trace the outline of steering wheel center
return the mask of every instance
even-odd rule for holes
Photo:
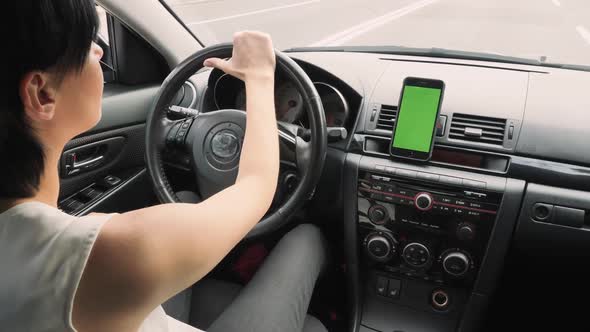
[[[236,133],[230,130],[222,130],[214,135],[211,141],[211,150],[214,156],[222,160],[227,159],[233,159],[236,155],[238,151],[239,145],[239,141],[236,135]]]

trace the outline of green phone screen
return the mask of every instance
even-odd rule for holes
[[[436,120],[437,111],[441,95],[441,89],[414,86],[405,86],[400,107],[398,112],[397,123],[394,136],[392,142],[393,147],[398,148],[422,152],[429,152],[431,147],[433,132]]]

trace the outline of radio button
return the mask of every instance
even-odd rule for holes
[[[383,195],[383,200],[389,202],[395,203],[399,203],[399,199],[400,200],[398,197],[386,195]]]
[[[455,203],[453,198],[444,196],[440,196],[439,202],[440,201],[442,203],[449,204],[453,204]]]
[[[439,211],[440,211],[444,214],[451,214],[452,212],[450,207],[442,205],[439,205]]]
[[[461,199],[456,199],[450,203],[456,205],[461,206],[467,206],[467,202]]]
[[[481,216],[481,213],[477,211],[469,211],[468,210],[467,215],[473,217],[477,217]]]
[[[459,215],[463,215],[466,214],[466,210],[461,208],[453,208],[452,211],[452,213]]]
[[[417,193],[415,192],[410,190],[398,188],[397,192],[398,194],[410,197],[415,197],[413,196]]]
[[[471,206],[468,205],[468,206],[475,209],[479,209],[488,211],[493,212],[494,212],[498,209],[498,205],[486,203],[481,203],[477,202],[476,204],[477,204],[481,207]]]
[[[473,208],[482,209],[482,204],[478,202],[468,202],[468,207]]]

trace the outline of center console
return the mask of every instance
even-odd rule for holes
[[[355,191],[356,199],[355,238],[357,250],[361,304],[360,331],[456,331],[462,322],[466,312],[476,307],[477,296],[488,293],[487,286],[495,283],[490,279],[499,272],[497,257],[501,257],[507,248],[507,243],[500,237],[502,232],[512,232],[514,224],[498,225],[501,219],[501,204],[506,197],[507,179],[499,176],[482,174],[427,165],[407,164],[379,158],[359,156]],[[488,250],[492,241],[497,241],[498,252]]]
[[[479,189],[462,186],[463,179],[448,177],[448,183],[441,183],[439,174],[430,173],[424,178],[439,179],[435,183],[424,181],[415,181],[402,177],[396,177],[395,172],[361,172],[358,185],[358,229],[366,265],[381,273],[376,278],[374,290],[376,294],[391,299],[400,299],[399,283],[391,278],[428,281],[436,288],[431,295],[431,306],[437,310],[447,310],[453,300],[443,288],[447,287],[471,287],[478,270],[478,264],[482,260],[498,208],[501,195]]]

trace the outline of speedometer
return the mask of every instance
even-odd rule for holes
[[[276,117],[278,120],[290,123],[294,123],[302,118],[303,110],[303,98],[293,83],[285,82],[276,87],[275,94],[275,101]],[[235,109],[246,110],[246,96],[245,89],[241,89],[237,94],[235,101]]]

